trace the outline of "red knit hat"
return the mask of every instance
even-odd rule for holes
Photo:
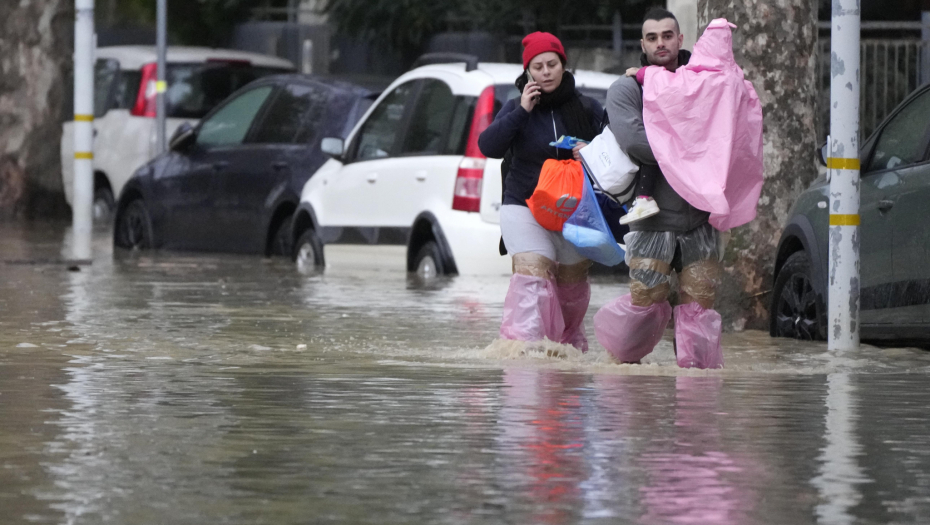
[[[551,34],[546,32],[539,32],[537,31],[526,36],[521,42],[524,47],[523,56],[523,68],[527,69],[531,60],[536,56],[542,53],[549,52],[553,52],[559,55],[563,64],[567,61],[563,45],[558,38]]]

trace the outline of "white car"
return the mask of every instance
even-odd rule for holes
[[[499,217],[502,195],[501,160],[486,159],[477,148],[478,135],[488,126],[505,101],[519,95],[513,83],[522,70],[521,65],[470,61],[427,65],[413,69],[395,80],[380,96],[345,141],[335,138],[323,139],[323,151],[334,156],[306,182],[293,226],[295,259],[299,267],[325,267],[323,246],[329,244],[398,244],[406,246],[406,270],[426,276],[434,274],[505,274],[511,271],[510,257],[500,257],[498,247],[500,236]],[[604,103],[608,88],[619,76],[575,70],[576,85],[580,91]]]
[[[94,213],[95,221],[107,218],[119,193],[136,169],[155,156],[157,144],[155,109],[156,48],[151,46],[115,46],[97,48],[95,68]],[[239,88],[261,76],[294,71],[291,61],[259,54],[232,50],[188,47],[169,47],[167,52],[166,133],[168,138],[182,122],[197,120]],[[72,204],[73,188],[73,121],[64,122],[61,144],[62,177],[67,203]]]

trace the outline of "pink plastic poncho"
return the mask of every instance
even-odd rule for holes
[[[744,79],[744,74],[733,58],[731,27],[737,27],[721,18],[713,20],[696,43],[689,63],[672,72],[655,65],[646,69],[643,90],[644,123],[649,143],[662,171],[672,188],[695,208],[710,212],[709,224],[722,231],[750,222],[755,216],[763,180],[762,134],[763,128],[761,104],[752,84]]]

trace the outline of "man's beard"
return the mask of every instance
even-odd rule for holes
[[[658,57],[657,52],[649,56],[647,53],[647,58],[650,64],[660,66],[666,66],[669,64],[677,64],[678,58],[678,54],[677,52],[673,54],[670,51],[669,54],[664,57]]]

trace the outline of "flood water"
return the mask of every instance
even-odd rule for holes
[[[61,263],[64,229],[41,225],[0,227],[0,523],[132,524],[437,523],[642,523],[783,524],[926,523],[930,516],[930,427],[927,415],[930,357],[925,350],[869,347],[848,355],[832,355],[823,344],[771,339],[759,331],[724,336],[725,371],[688,371],[675,366],[669,335],[642,365],[613,365],[593,337],[591,317],[599,307],[626,290],[607,276],[597,279],[587,322],[592,351],[557,360],[523,357],[505,345],[489,346],[497,334],[507,277],[460,277],[424,285],[399,270],[403,252],[327,251],[330,267],[323,274],[301,275],[290,262],[252,257],[181,254],[113,254],[106,232],[97,232],[93,264],[71,271]]]

